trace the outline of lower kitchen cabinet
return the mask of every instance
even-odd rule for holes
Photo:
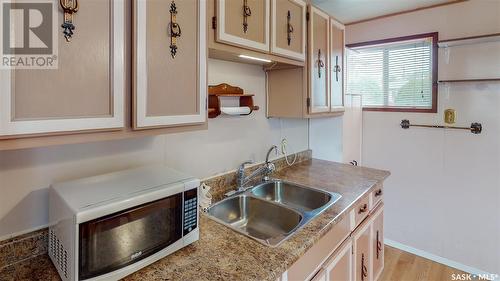
[[[383,203],[374,204],[368,215],[363,221],[355,222],[353,216],[347,215],[339,222],[322,238],[283,274],[279,280],[299,281],[377,281],[383,271],[384,265],[383,222]],[[355,205],[363,205],[366,198],[360,200]],[[348,226],[354,226],[353,232],[348,231]],[[345,237],[341,243],[337,239],[341,237]]]
[[[352,255],[352,242],[349,238],[345,244],[346,245],[341,246],[339,251],[330,258],[325,264],[326,274],[327,280],[332,281],[341,281],[352,280]]]
[[[371,235],[372,243],[371,241],[372,249],[372,274],[373,280],[378,280],[384,268],[384,260],[383,225],[383,205],[379,206],[373,214],[372,222],[371,227]]]
[[[371,260],[371,221],[369,220],[363,223],[353,234],[353,248],[354,258],[353,260],[354,280],[359,281],[366,281],[371,280],[370,278],[371,268],[370,264]]]

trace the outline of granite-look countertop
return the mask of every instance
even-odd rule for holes
[[[204,215],[200,215],[200,240],[123,279],[125,280],[242,280],[267,280],[274,281],[308,250],[317,241],[326,233],[345,215],[350,211],[352,204],[362,197],[367,196],[377,183],[382,182],[390,173],[386,171],[354,166],[313,159],[304,161],[275,173],[274,177],[305,185],[339,193],[343,197],[336,203],[279,246],[274,248],[265,246],[253,240],[211,220]],[[0,280],[59,280],[58,274],[47,255],[42,255],[3,269],[0,273]]]

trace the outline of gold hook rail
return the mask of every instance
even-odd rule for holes
[[[480,134],[482,131],[482,124],[476,122],[472,123],[470,127],[457,127],[453,126],[433,125],[426,125],[410,124],[410,121],[406,119],[403,119],[400,124],[403,129],[408,129],[411,127],[415,127],[434,128],[455,129],[464,130],[468,130],[472,132],[470,133],[476,134]]]

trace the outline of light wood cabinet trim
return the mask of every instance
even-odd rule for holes
[[[134,84],[133,88],[134,112],[134,120],[133,127],[136,129],[142,129],[175,126],[196,124],[205,122],[207,113],[206,105],[207,91],[207,75],[206,14],[206,0],[199,0],[198,7],[198,55],[198,102],[199,114],[188,115],[168,116],[148,116],[147,111],[147,93],[148,89],[147,68],[147,45],[146,39],[147,7],[146,0],[136,0],[135,3],[133,27],[134,29]],[[168,46],[165,46],[166,54],[169,55],[168,50]]]
[[[331,108],[330,109],[331,112],[344,112],[345,96],[345,71],[346,67],[345,44],[345,28],[342,24],[331,18],[330,19],[330,71],[331,75],[330,81],[332,81],[330,84]],[[341,86],[342,104],[340,105],[333,105],[333,97],[336,81],[334,82],[335,73],[334,64],[335,62],[334,49],[336,45],[334,40],[336,39],[333,35],[335,29],[342,30],[342,41],[341,45],[342,47],[342,51],[340,55],[341,59],[341,70],[339,76],[340,88]]]
[[[111,51],[112,53],[112,82],[111,93],[112,115],[104,117],[86,116],[75,118],[41,119],[37,120],[13,120],[12,108],[12,99],[11,70],[0,70],[0,139],[12,138],[19,135],[35,135],[59,132],[73,132],[91,130],[119,129],[124,127],[124,95],[125,91],[124,87],[125,79],[124,37],[125,17],[124,0],[113,0],[112,5],[112,15],[110,18],[112,29]]]
[[[308,29],[308,59],[309,93],[310,102],[309,111],[310,114],[330,112],[330,104],[329,83],[328,83],[330,75],[329,71],[330,49],[330,32],[329,15],[321,10],[311,5],[309,7],[309,13],[310,15]],[[325,87],[326,91],[326,98],[327,104],[324,106],[314,106],[314,87],[313,78],[316,74],[314,65],[317,61],[313,58],[316,51],[314,48],[314,40],[315,36],[314,31],[314,19],[316,15],[322,18],[327,21],[326,40],[327,44],[324,56],[325,60],[324,64],[325,66],[325,70],[324,72],[326,83]]]
[[[306,34],[307,22],[306,17],[307,9],[307,5],[304,1],[300,0],[285,0],[288,1],[293,2],[302,7],[302,52],[295,52],[289,49],[281,48],[277,46],[277,37],[276,39],[277,34],[276,30],[277,30],[276,25],[277,13],[276,15],[277,7],[277,1],[286,1],[284,0],[272,0],[272,7],[271,30],[271,52],[275,54],[284,56],[303,61],[306,59]]]
[[[262,51],[269,52],[270,48],[269,37],[270,39],[270,0],[264,0],[266,9],[265,8],[264,23],[264,42],[262,43],[251,40],[230,34],[226,32],[225,27],[225,5],[226,0],[216,0],[217,26],[217,40],[230,44],[235,44],[239,46],[244,48],[248,48]],[[235,0],[227,0],[230,1],[237,1]]]

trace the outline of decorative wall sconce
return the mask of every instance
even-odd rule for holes
[[[182,31],[181,33],[181,28],[177,21],[176,17],[178,12],[176,6],[175,1],[172,1],[170,8],[171,21],[169,27],[170,35],[171,39],[170,50],[172,58],[175,58],[177,51],[178,47],[177,46],[177,37],[181,37]]]
[[[60,5],[63,10],[64,14],[64,20],[62,25],[61,26],[63,29],[63,33],[65,38],[67,42],[71,42],[72,37],[74,34],[75,26],[73,22],[73,15],[77,13],[79,8],[79,5],[78,0],[60,0]]]

